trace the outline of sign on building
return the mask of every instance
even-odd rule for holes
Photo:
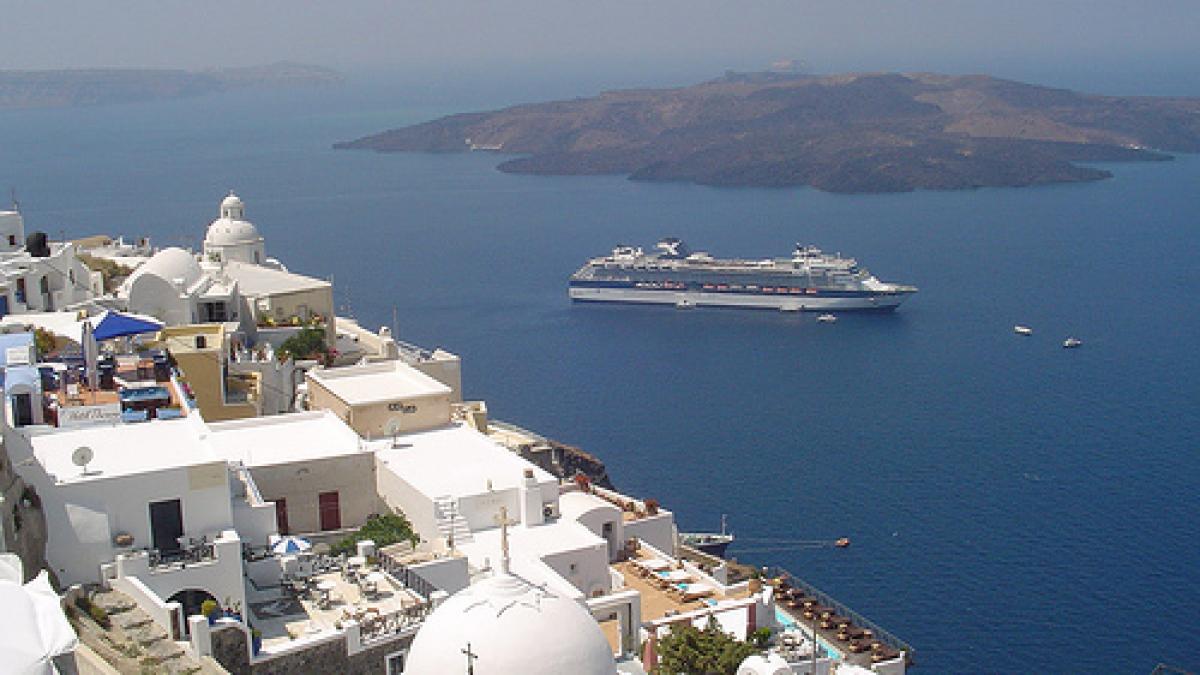
[[[118,403],[84,406],[70,406],[59,408],[58,413],[58,423],[60,428],[73,428],[104,425],[113,425],[121,423],[121,411]]]

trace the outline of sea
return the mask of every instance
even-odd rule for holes
[[[97,107],[0,113],[0,188],[14,188],[29,229],[69,238],[103,233],[197,248],[222,196],[236,189],[273,255],[298,272],[333,280],[338,311],[371,327],[394,326],[404,340],[461,354],[465,395],[487,401],[490,414],[597,454],[622,492],[660,500],[684,530],[716,530],[724,513],[737,539],[729,554],[754,565],[780,565],[911,643],[920,673],[1149,673],[1159,661],[1200,669],[1200,311],[1200,157],[1180,154],[1173,161],[1105,165],[1113,178],[1088,184],[851,196],[804,189],[730,189],[596,177],[536,177],[501,174],[497,154],[383,154],[331,150],[332,143],[449,113],[594,91],[577,83],[533,84],[521,91],[363,77],[339,87],[225,94],[195,99]],[[893,314],[843,315],[836,324],[817,323],[811,314],[570,304],[565,281],[585,260],[623,242],[650,246],[665,235],[718,256],[786,256],[798,241],[854,256],[881,279],[917,285],[921,291]],[[1068,335],[1083,340],[1081,349],[1062,349]],[[1034,328],[1029,338],[1013,334],[1015,323]],[[827,544],[842,536],[853,542],[843,550]]]

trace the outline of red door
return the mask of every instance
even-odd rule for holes
[[[286,498],[279,498],[275,500],[276,508],[277,529],[279,534],[284,535],[289,534],[289,529]]]
[[[336,530],[341,528],[339,500],[339,493],[335,491],[333,492],[319,493],[319,504],[320,526],[322,530]]]

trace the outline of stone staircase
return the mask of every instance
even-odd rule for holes
[[[456,500],[449,496],[442,496],[434,499],[435,516],[439,533],[448,543],[452,538],[455,545],[466,543],[473,541],[473,536],[465,518],[461,514],[458,509]]]
[[[192,674],[214,672],[196,661],[125,594],[112,590],[95,589],[89,593],[91,603],[105,609],[111,625],[106,629],[87,618],[77,623],[80,628],[80,639],[121,672],[185,673]]]

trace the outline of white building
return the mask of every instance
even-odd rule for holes
[[[33,312],[46,312],[69,309],[103,294],[103,281],[99,272],[93,272],[78,259],[76,248],[72,243],[48,242],[44,233],[32,233],[27,240],[22,215],[15,211],[2,211],[0,215],[0,316]]]
[[[277,260],[265,258],[264,240],[254,225],[245,219],[243,201],[232,193],[221,202],[220,215],[208,228],[201,257],[180,248],[163,249],[141,263],[117,292],[129,311],[155,317],[170,326],[198,323],[235,322],[247,345],[258,342],[261,328],[265,339],[276,346],[304,325],[319,324],[327,333],[326,342],[333,345],[336,335],[334,324],[332,286],[328,281],[289,272]],[[96,249],[95,254],[117,260],[118,255],[109,256],[108,249]],[[120,257],[127,264],[137,258]]]
[[[417,673],[452,673],[466,671],[482,675],[507,675],[514,672],[529,675],[614,675],[617,671],[612,651],[595,620],[583,606],[544,587],[531,584],[524,576],[510,572],[506,543],[496,551],[501,555],[496,573],[457,593],[435,610],[418,632],[408,656],[405,670]]]
[[[168,326],[216,322],[233,322],[246,327],[247,319],[242,309],[242,300],[235,281],[203,270],[193,254],[179,248],[171,247],[158,252],[132,274],[123,284],[118,294],[126,303],[130,311],[156,318]]]
[[[451,401],[452,389],[414,367],[396,360],[342,367],[310,370],[307,374],[309,408],[331,410],[364,438],[377,438],[410,433],[445,426],[451,420]]]

